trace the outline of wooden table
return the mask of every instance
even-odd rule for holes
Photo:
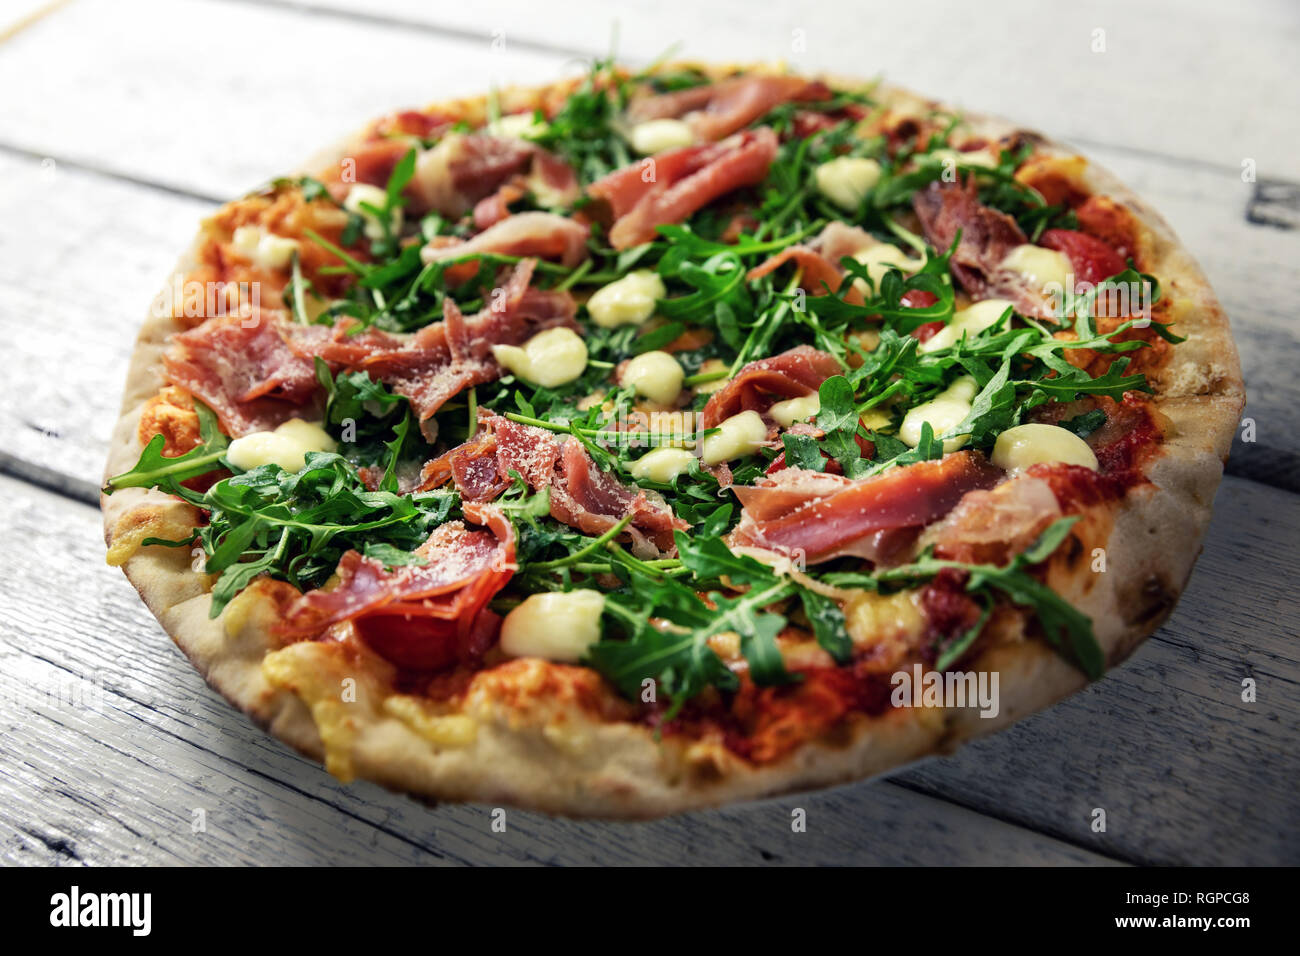
[[[685,56],[789,60],[794,66],[875,75],[1021,121],[1076,144],[1156,203],[1207,269],[1232,319],[1246,374],[1255,441],[1236,441],[1200,565],[1172,620],[1125,665],[1084,692],[998,736],[883,780],[813,795],[635,825],[572,822],[511,811],[507,833],[492,833],[488,807],[428,808],[365,783],[345,787],[252,726],[203,685],[116,570],[105,567],[96,490],[131,342],[148,303],[202,216],[381,111],[509,82],[543,81],[610,47],[610,3],[232,2],[213,0],[76,0],[51,7],[11,0],[0,13],[0,337],[6,358],[0,384],[0,671],[0,853],[6,862],[111,864],[386,863],[1300,863],[1300,664],[1294,582],[1300,522],[1300,452],[1297,300],[1300,295],[1300,113],[1293,67],[1300,17],[1286,0],[1228,9],[1215,2],[1008,4],[826,3],[643,1],[619,5],[622,56],[645,63],[679,39]],[[807,809],[807,833],[790,831],[793,806]],[[1257,682],[1257,701],[1241,701],[1245,678]],[[1092,830],[1094,808],[1106,810],[1106,832]]]

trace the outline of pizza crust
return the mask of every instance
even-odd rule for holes
[[[254,585],[212,620],[207,576],[193,570],[186,550],[151,547],[137,550],[122,563],[125,573],[155,616],[212,687],[277,737],[331,767],[424,798],[505,804],[577,816],[640,818],[832,785],[868,777],[1004,727],[1080,689],[1087,678],[1041,641],[1026,638],[990,648],[969,667],[1000,672],[1000,712],[996,718],[982,719],[974,709],[894,709],[879,718],[856,717],[830,740],[810,742],[774,764],[752,767],[719,744],[655,738],[648,727],[602,721],[563,700],[550,706],[539,692],[521,706],[519,688],[546,689],[558,666],[526,660],[512,662],[509,692],[487,679],[469,693],[455,739],[437,736],[438,716],[423,720],[386,703],[384,688],[367,675],[387,666],[381,661],[344,660],[335,644],[291,645],[283,668],[262,666],[268,654],[281,651],[271,634],[275,605]],[[1089,162],[1082,175],[1089,191],[1108,195],[1131,210],[1144,229],[1140,241],[1147,270],[1159,276],[1184,341],[1159,375],[1155,407],[1173,423],[1160,456],[1147,470],[1151,483],[1129,494],[1111,515],[1106,574],[1084,578],[1051,566],[1048,580],[1092,619],[1109,667],[1123,660],[1167,617],[1186,583],[1208,524],[1212,502],[1244,400],[1240,367],[1225,315],[1202,272],[1161,217],[1110,174]],[[144,403],[163,386],[160,358],[178,322],[151,314],[142,328],[127,377],[121,417],[114,431],[105,476],[131,469],[142,448],[136,433]],[[101,498],[109,546],[143,519],[194,524],[195,509],[155,490],[129,489]],[[973,132],[988,138],[1030,134],[1041,149],[1067,156],[1073,152],[1000,120],[964,113]],[[567,81],[534,90],[512,89],[501,94],[506,111],[525,109],[575,85]],[[875,97],[893,110],[925,113],[939,106],[902,90],[876,87]],[[315,156],[303,169],[317,171],[347,155],[361,134]],[[356,703],[332,707],[333,682],[357,679]],[[481,119],[487,100],[478,97],[435,106]],[[183,279],[194,267],[203,232],[173,272]],[[702,68],[715,77],[738,68],[679,63]],[[863,87],[862,81],[828,76],[834,85]],[[324,722],[334,747],[327,747],[317,720]]]

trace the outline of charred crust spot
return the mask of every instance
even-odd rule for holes
[[[1170,587],[1160,575],[1154,573],[1147,576],[1132,597],[1132,612],[1127,618],[1126,623],[1147,627],[1154,627],[1167,618],[1174,606],[1178,596],[1176,591]]]

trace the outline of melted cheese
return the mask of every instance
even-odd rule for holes
[[[282,270],[288,268],[298,247],[296,241],[270,233],[263,226],[242,226],[235,229],[232,235],[231,244],[235,252],[262,268],[270,270]]]
[[[272,431],[256,432],[231,441],[225,456],[232,465],[246,471],[266,464],[277,464],[287,472],[294,473],[302,470],[306,463],[305,457],[308,452],[334,452],[338,445],[319,424],[291,418]]]
[[[352,186],[343,203],[343,208],[361,217],[363,221],[363,231],[366,237],[372,240],[384,239],[385,233],[380,215],[362,207],[363,203],[381,211],[387,203],[387,195],[385,190],[370,184],[358,183]],[[395,206],[389,213],[389,229],[394,234],[399,233],[403,223],[403,213],[401,207]]]
[[[509,613],[503,621],[500,636],[500,646],[503,652],[512,657],[538,657],[561,662],[576,663],[585,655],[589,647],[601,639],[600,623],[605,598],[599,591],[580,589],[569,592],[544,592],[531,595]]]
[[[1019,274],[1030,288],[1045,294],[1066,289],[1069,276],[1072,270],[1071,263],[1065,255],[1057,251],[1027,244],[1014,247],[1000,263],[999,269]]]
[[[747,410],[720,422],[719,431],[704,438],[701,447],[703,464],[712,465],[753,454],[767,441],[767,426],[756,411]]]
[[[624,367],[620,377],[622,384],[632,387],[637,394],[643,396],[660,405],[672,405],[680,394],[685,374],[683,368],[671,354],[663,351],[650,351],[630,359]]]
[[[899,438],[909,446],[915,447],[920,443],[923,423],[928,422],[936,439],[961,423],[971,411],[971,402],[977,392],[977,382],[970,376],[962,376],[936,397],[909,410],[906,414],[899,429]],[[946,453],[955,451],[965,444],[969,436],[957,436],[943,440],[943,448]]]
[[[688,472],[693,455],[685,449],[668,447],[655,449],[642,456],[630,466],[629,470],[633,477],[640,480],[647,480],[667,484],[680,475]]]
[[[655,154],[671,149],[692,145],[696,137],[688,124],[678,119],[657,119],[640,123],[632,129],[629,139],[634,149],[643,155]]]
[[[820,411],[820,399],[817,393],[775,403],[769,410],[770,417],[783,427],[788,427],[798,421],[805,421],[814,417]]]
[[[538,120],[534,112],[523,112],[503,116],[488,125],[487,129],[490,135],[501,138],[531,140],[544,136],[549,130],[549,124],[543,120]]]
[[[814,170],[814,182],[819,192],[834,204],[847,211],[856,211],[870,191],[875,187],[881,176],[881,166],[875,161],[869,158],[845,156],[834,159],[820,165]]]
[[[383,706],[385,713],[399,720],[437,747],[450,749],[467,747],[475,742],[478,728],[477,721],[465,714],[437,714],[431,710],[428,702],[420,698],[402,695],[393,695],[385,699]]]
[[[865,266],[870,280],[878,290],[885,275],[893,268],[898,268],[905,274],[919,271],[925,264],[923,259],[910,259],[901,249],[891,244],[883,242],[859,251],[853,255],[854,259]],[[871,294],[865,282],[858,278],[854,284],[864,296]]]
[[[921,634],[925,621],[918,605],[918,592],[904,590],[888,596],[866,590],[855,593],[844,605],[846,629],[855,647],[864,648],[869,647],[884,639],[899,637],[914,638]]]
[[[650,270],[636,270],[596,291],[587,302],[587,310],[593,322],[602,328],[612,328],[627,324],[640,325],[653,315],[657,300],[666,297],[666,287],[658,274]]]
[[[1010,428],[997,437],[991,459],[995,465],[1013,473],[1040,463],[1061,463],[1081,466],[1096,471],[1099,466],[1095,453],[1083,439],[1063,427],[1041,423],[1031,423]]]
[[[967,308],[955,312],[949,324],[918,346],[918,351],[925,353],[952,347],[965,335],[968,339],[993,326],[1009,308],[1014,307],[1010,301],[1002,299],[988,299],[974,304]]]
[[[524,380],[545,387],[554,387],[572,382],[582,375],[587,365],[588,351],[584,341],[570,329],[557,327],[539,333],[528,340],[523,347],[507,345],[492,345],[493,356],[503,367]]]

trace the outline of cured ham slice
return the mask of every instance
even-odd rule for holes
[[[519,344],[537,331],[558,325],[574,326],[575,304],[570,294],[529,288],[535,260],[526,259],[513,269],[504,285],[504,296],[473,316],[465,317],[450,297],[444,299],[444,320],[407,337],[372,330],[357,336],[348,335],[348,327],[293,326],[289,334],[290,347],[307,359],[316,354],[332,365],[363,371],[409,399],[421,422],[426,422],[450,398],[465,388],[496,379],[501,371],[490,351],[493,344]]]
[[[511,472],[517,473],[533,490],[550,487],[550,513],[555,519],[588,534],[597,535],[609,530],[629,514],[633,516],[627,529],[635,553],[652,557],[673,551],[672,531],[688,527],[657,494],[623,484],[613,474],[600,471],[578,440],[571,437],[560,440],[546,430],[520,424],[485,411],[480,416],[481,431],[474,438],[424,466],[420,488],[426,490],[452,482],[464,499],[481,500],[498,496],[508,485]]]
[[[317,388],[312,361],[291,351],[283,339],[284,322],[274,313],[265,311],[253,316],[230,315],[211,319],[196,328],[175,336],[163,360],[169,380],[202,400],[217,416],[223,432],[234,437],[274,427],[288,418],[300,414],[302,404],[312,398]]]
[[[404,669],[433,670],[459,662],[468,664],[480,658],[495,635],[496,616],[485,610],[487,603],[505,586],[515,571],[515,537],[512,524],[499,509],[490,505],[466,503],[463,510],[468,523],[453,520],[438,527],[415,553],[427,563],[386,569],[382,562],[351,550],[340,559],[335,587],[307,592],[290,604],[279,627],[285,635],[309,636],[346,621],[354,622],[358,636],[382,656]]]
[[[1040,478],[1023,475],[1005,481],[993,489],[969,492],[946,518],[926,531],[925,541],[934,543],[936,556],[968,563],[1005,564],[1011,556],[1028,548],[1047,526],[1062,515],[1062,510],[1051,485]]]
[[[567,267],[574,267],[585,258],[588,227],[570,218],[551,213],[532,211],[510,215],[463,243],[453,244],[440,243],[425,246],[421,251],[421,259],[425,264],[481,253],[534,257],[556,261]]]
[[[608,203],[615,219],[609,233],[611,245],[620,250],[653,240],[658,226],[679,223],[710,202],[735,190],[762,182],[776,153],[778,143],[776,134],[766,126],[741,133],[715,144],[684,147],[667,151],[614,172],[588,187],[589,195]]]
[[[775,402],[815,394],[826,379],[841,373],[841,366],[833,356],[805,344],[783,353],[747,364],[720,390],[709,399],[700,415],[700,428],[712,428],[736,414],[749,410],[764,412]]]
[[[839,264],[841,259],[878,244],[877,240],[863,229],[838,222],[832,222],[826,226],[816,239],[807,245],[789,246],[750,271],[746,279],[753,281],[769,274],[790,262],[795,262],[801,271],[800,287],[813,296],[838,292],[845,274]],[[859,306],[865,301],[861,290],[854,286],[847,290],[844,300]]]
[[[851,555],[874,561],[888,560],[898,549],[900,531],[909,534],[945,516],[969,492],[995,485],[1003,474],[978,454],[963,450],[939,460],[900,467],[871,478],[857,480],[800,469],[784,469],[754,485],[733,488],[743,508],[741,520],[731,535],[730,544],[800,554],[811,564]]]
[[[795,76],[743,76],[641,99],[630,106],[628,116],[632,122],[669,118],[683,118],[700,139],[711,141],[719,139],[743,128],[785,102],[828,99],[832,92],[822,83]]]
[[[549,206],[571,203],[580,194],[576,175],[564,161],[533,144],[519,139],[496,137],[482,133],[466,134],[453,133],[446,136],[432,149],[422,153],[417,159],[415,173],[406,191],[418,211],[432,210],[456,219],[509,183],[541,195]]]
[[[1021,275],[1000,268],[1006,257],[1015,247],[1028,243],[1027,239],[1013,218],[1006,214],[981,204],[976,197],[974,179],[970,178],[965,185],[934,183],[914,196],[913,203],[927,241],[938,250],[949,249],[960,230],[961,240],[950,259],[950,270],[966,290],[975,298],[1001,297],[1011,300],[1020,314],[1049,319],[1054,315],[1050,299],[1038,288],[1031,287]]]

